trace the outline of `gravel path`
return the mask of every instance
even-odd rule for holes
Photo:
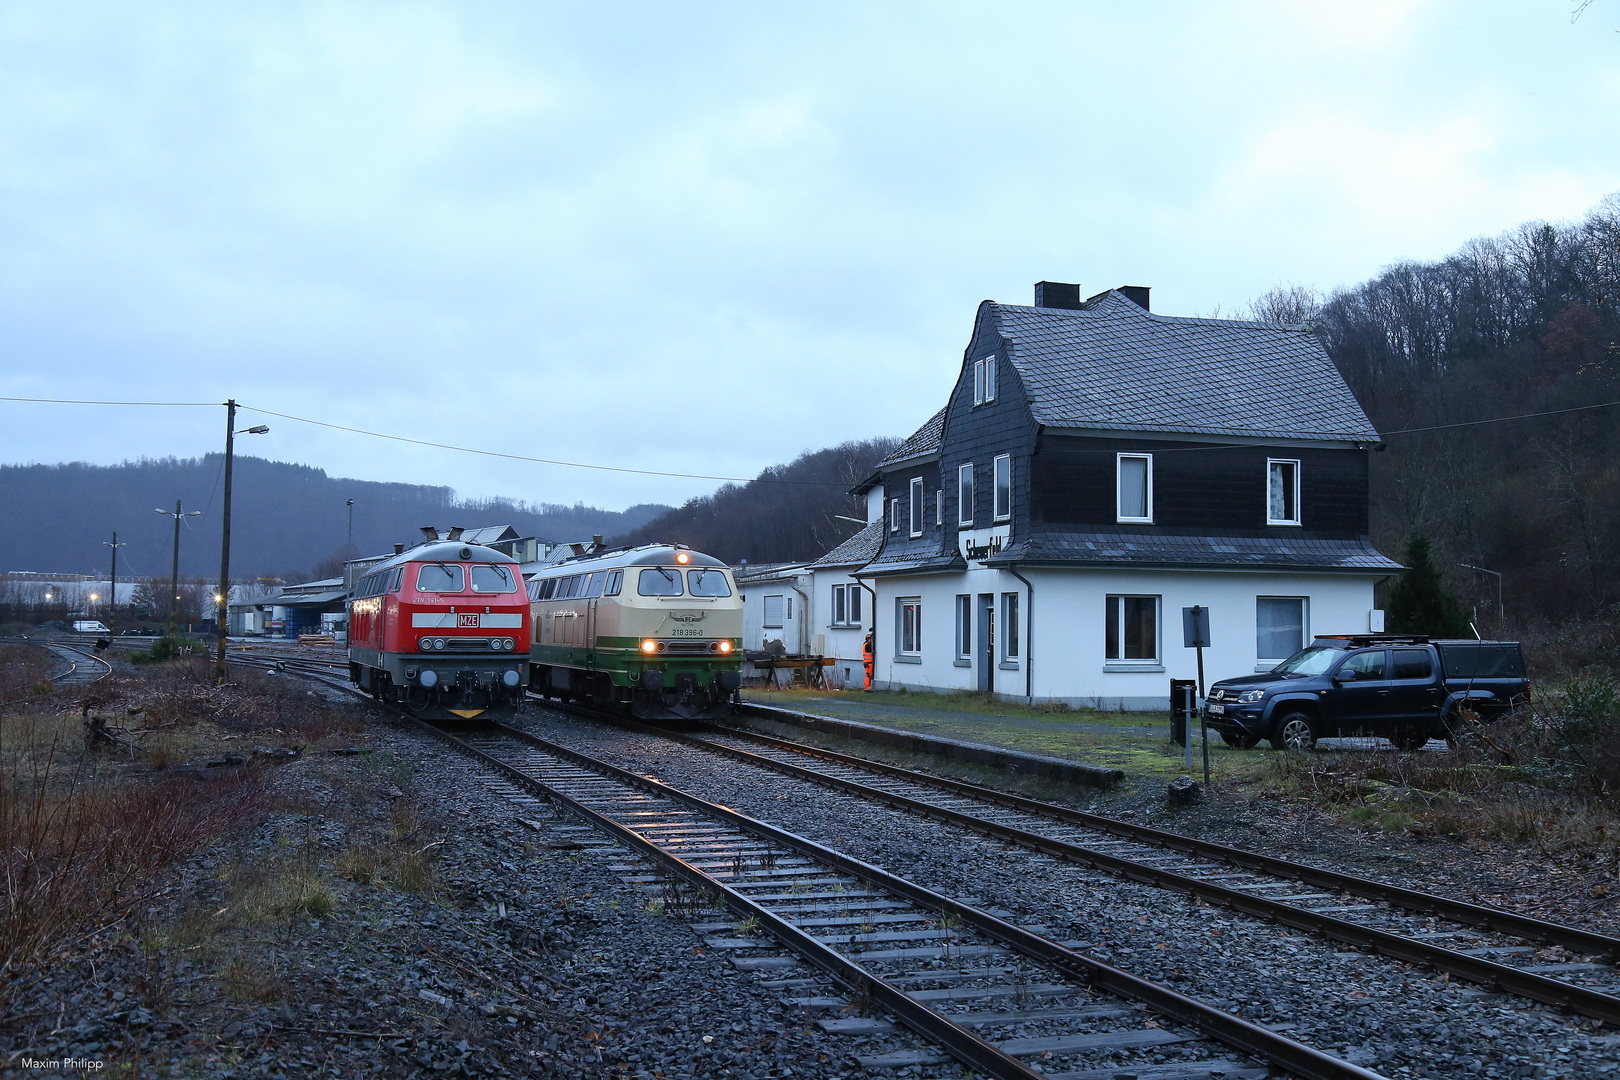
[[[1620,1075],[1620,1042],[1591,1022],[1294,934],[1150,888],[1119,881],[999,842],[968,836],[938,824],[689,748],[535,709],[520,717],[520,726],[618,765],[646,773],[876,864],[967,902],[1002,906],[1019,922],[1049,926],[1054,937],[1082,939],[1093,954],[1142,976],[1175,986],[1258,1023],[1290,1024],[1293,1037],[1393,1077],[1591,1077]]]

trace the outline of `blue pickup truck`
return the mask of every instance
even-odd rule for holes
[[[1267,738],[1276,749],[1310,749],[1319,738],[1365,735],[1386,737],[1402,750],[1420,749],[1433,736],[1445,737],[1470,716],[1483,717],[1528,703],[1531,689],[1518,642],[1445,640],[1396,635],[1322,636],[1268,672],[1217,681],[1210,689],[1205,704],[1204,719],[1229,745],[1246,749]]]

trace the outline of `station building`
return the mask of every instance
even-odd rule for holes
[[[1373,586],[1402,568],[1369,543],[1368,456],[1380,447],[1379,436],[1312,332],[1300,326],[1154,315],[1146,288],[1124,286],[1081,300],[1079,285],[1042,282],[1031,306],[981,303],[953,388],[944,406],[855,490],[868,498],[867,529],[811,566],[815,623],[833,638],[843,668],[844,638],[865,634],[851,622],[852,594],[862,597],[857,621],[875,632],[875,687],[986,691],[1008,699],[1109,708],[1164,708],[1171,679],[1195,677],[1195,653],[1183,645],[1181,609],[1197,605],[1210,609],[1211,646],[1204,653],[1208,680],[1267,669],[1319,634],[1382,630]]]

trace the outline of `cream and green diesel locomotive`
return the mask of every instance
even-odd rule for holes
[[[530,688],[544,696],[571,700],[649,720],[698,720],[722,718],[734,707],[741,681],[742,601],[729,570],[721,561],[678,545],[649,545],[611,551],[587,551],[541,569],[528,582],[531,610]]]

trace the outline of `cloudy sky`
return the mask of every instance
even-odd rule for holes
[[[1577,0],[1309,3],[932,3],[922,4],[429,3],[188,4],[9,3],[0,8],[0,396],[221,402],[442,442],[631,469],[737,476],[841,440],[909,432],[943,401],[980,299],[1027,303],[1036,279],[1152,286],[1156,312],[1231,312],[1279,281],[1332,290],[1402,259],[1429,259],[1527,220],[1575,218],[1620,184],[1620,1],[1599,0],[1572,23]],[[245,450],[358,478],[449,484],[462,494],[617,507],[700,495],[714,483],[483,459],[273,419]],[[223,411],[0,404],[0,462],[114,461],[209,452],[221,443]]]

